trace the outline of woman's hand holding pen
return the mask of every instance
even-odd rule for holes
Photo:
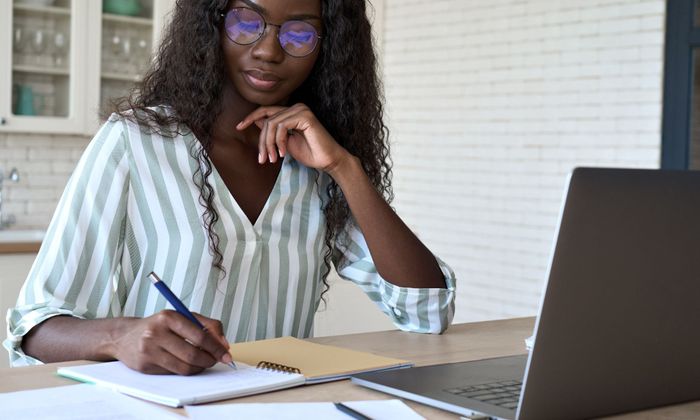
[[[207,331],[203,331],[182,315],[173,310],[165,310],[146,318],[138,319],[134,318],[126,319],[126,324],[121,328],[124,332],[115,339],[114,357],[133,369],[144,373],[155,374],[169,374],[190,375],[198,373],[220,361],[227,364],[231,362],[231,357],[228,351],[229,346],[224,337],[222,325],[219,321],[195,314],[196,318],[206,327]]]
[[[307,167],[322,170],[330,173],[342,162],[353,157],[346,149],[339,145],[306,105],[298,103],[289,107],[275,106],[265,106],[258,108],[241,121],[236,127],[240,131],[244,130],[252,124],[256,124],[261,131],[258,144],[259,154],[258,162],[262,164],[268,161],[273,163],[288,153],[296,160]]]

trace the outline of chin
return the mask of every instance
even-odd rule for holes
[[[270,92],[263,92],[247,89],[238,90],[242,97],[249,102],[262,106],[285,105],[291,95],[281,92],[272,91]]]
[[[248,102],[262,106],[281,105],[285,105],[292,93],[285,91],[288,89],[283,89],[283,86],[279,86],[277,89],[271,90],[258,90],[251,87],[244,81],[241,81],[242,83],[236,85],[235,87],[242,98],[248,101]]]
[[[260,106],[285,106],[289,97],[290,96],[286,96],[280,99],[279,96],[265,95],[253,95],[249,96],[245,95],[243,96],[250,102],[256,104]]]

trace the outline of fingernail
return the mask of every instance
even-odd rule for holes
[[[232,363],[233,360],[230,354],[228,353],[226,353],[222,356],[221,361],[224,363],[228,365],[228,364]]]
[[[263,152],[260,152],[258,158],[259,165],[260,163],[261,165],[264,161],[264,157],[262,153]]]
[[[275,162],[275,155],[271,153],[270,155],[269,153],[269,158],[271,163]]]

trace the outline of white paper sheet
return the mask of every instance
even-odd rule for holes
[[[208,420],[216,418],[254,419],[259,420],[271,419],[280,420],[307,420],[313,418],[328,420],[348,420],[352,418],[338,410],[333,403],[325,402],[313,402],[311,403],[248,403],[192,406],[186,406],[187,415],[193,420]],[[413,419],[418,420],[423,418],[400,400],[391,400],[351,401],[342,403],[374,420],[392,420],[396,419],[409,420]]]
[[[152,405],[97,386],[85,384],[58,387],[5,393],[0,394],[0,417],[10,419],[87,420],[181,420],[183,417]]]

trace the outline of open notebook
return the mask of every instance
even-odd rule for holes
[[[58,368],[58,375],[79,381],[106,387],[124,394],[173,407],[210,402],[271,391],[304,384],[304,377],[299,374],[293,374],[260,369],[239,363],[237,371],[221,363],[197,375],[189,376],[167,375],[152,375],[140,373],[129,368],[120,361]]]
[[[232,345],[231,351],[238,366],[238,370],[219,364],[199,374],[191,376],[163,375],[148,375],[130,369],[120,362],[110,362],[58,368],[57,373],[61,376],[110,388],[124,394],[173,407],[209,402],[278,390],[308,383],[315,383],[343,379],[355,373],[412,366],[409,362],[341,348],[316,344],[289,337]]]

